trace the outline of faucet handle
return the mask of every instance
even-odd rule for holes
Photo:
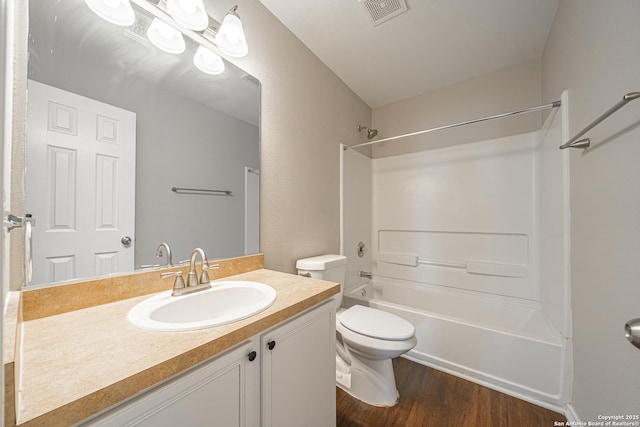
[[[161,273],[161,277],[164,278],[168,277],[175,276],[175,280],[174,282],[172,296],[177,296],[182,295],[182,289],[186,288],[184,280],[182,276],[182,271],[178,271],[176,272],[171,272]]]
[[[210,282],[210,279],[208,274],[208,270],[211,269],[219,269],[220,267],[219,263],[218,263],[211,265],[207,262],[203,262],[202,267],[202,271],[199,283],[201,284],[205,284]]]
[[[140,265],[140,268],[143,269],[159,268],[161,266],[158,264],[143,264],[145,265]]]
[[[210,279],[207,270],[203,268],[202,271],[199,282],[201,284],[206,284],[210,282]]]

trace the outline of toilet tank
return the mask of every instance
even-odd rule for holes
[[[317,279],[340,283],[340,292],[336,297],[337,307],[341,303],[346,275],[346,268],[347,260],[345,256],[329,254],[298,260],[296,266],[299,275],[307,276]]]

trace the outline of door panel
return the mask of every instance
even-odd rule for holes
[[[37,82],[28,80],[27,172],[26,177],[26,210],[37,220],[33,230],[33,262],[34,266],[33,285],[133,270],[134,266],[134,243],[125,246],[120,240],[125,236],[134,236],[135,209],[135,169],[136,117],[134,113]]]

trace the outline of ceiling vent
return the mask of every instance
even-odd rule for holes
[[[393,18],[407,11],[407,6],[405,0],[358,0],[359,2],[366,11],[373,25],[376,26]]]

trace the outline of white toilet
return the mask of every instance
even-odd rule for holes
[[[396,387],[391,359],[400,356],[413,348],[417,343],[414,326],[407,321],[393,314],[372,308],[358,305],[345,310],[340,308],[343,294],[346,274],[346,257],[339,255],[324,255],[310,258],[298,260],[296,266],[300,275],[340,283],[340,292],[336,297],[336,336],[336,380],[339,387],[363,402],[377,406],[394,406],[400,397]]]

